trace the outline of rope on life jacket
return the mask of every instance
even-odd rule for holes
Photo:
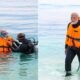
[[[68,35],[66,36],[71,39],[72,39],[73,46],[75,47],[75,43],[74,40],[78,41],[79,42],[80,42],[80,38],[74,38]],[[80,62],[79,60],[79,65],[76,71],[78,72],[80,68]],[[78,53],[80,50],[79,48]]]
[[[11,48],[8,46],[0,46],[0,48],[4,47],[5,48]]]
[[[80,42],[80,38],[74,38],[68,35],[67,36],[67,37],[73,40],[75,40],[79,42]]]

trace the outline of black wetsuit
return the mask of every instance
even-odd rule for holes
[[[67,45],[65,45],[66,50],[67,50],[66,54],[65,63],[65,68],[66,72],[71,71],[71,64],[76,54],[78,57],[79,63],[80,61],[80,49],[75,47],[76,46],[70,47]],[[80,27],[80,21],[78,21],[78,23],[74,25],[72,25],[74,29],[75,28]],[[69,26],[69,25],[68,24],[68,26]]]
[[[22,44],[20,44],[17,48],[13,48],[12,46],[12,51],[16,52],[20,52],[28,54],[29,53],[33,53],[35,49],[35,47],[32,43],[31,40],[24,39],[22,42]]]

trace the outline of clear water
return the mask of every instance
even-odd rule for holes
[[[58,0],[56,1],[52,0],[48,1],[44,0],[46,1],[42,1],[39,5],[39,14],[40,12],[39,17],[39,42],[40,40],[39,45],[39,80],[80,80],[80,71],[78,72],[76,72],[78,65],[78,61],[76,56],[75,58],[72,65],[72,70],[73,76],[67,78],[63,77],[65,76],[65,71],[64,67],[65,57],[64,48],[65,42],[65,38],[67,26],[68,22],[69,24],[70,18],[70,14],[75,11],[76,13],[77,11],[80,15],[80,6],[75,4],[71,5],[68,4],[64,5],[65,1],[62,2],[57,5],[57,4],[53,2],[59,2],[58,1]],[[49,1],[53,1],[51,2]]]
[[[14,53],[10,55],[9,54],[7,58],[6,55],[4,58],[0,58],[0,80],[33,80],[31,79],[36,80],[37,80],[37,54],[33,53],[35,54],[26,55],[21,53]]]
[[[0,0],[0,29],[3,29],[8,31],[10,36],[11,34],[15,40],[17,35],[20,31],[21,32],[25,33],[27,38],[31,38],[32,37],[36,39],[37,41],[37,0]],[[9,57],[4,56],[3,58],[0,58],[0,80],[37,80],[37,54],[27,55],[19,53],[13,53],[10,55],[7,56]]]

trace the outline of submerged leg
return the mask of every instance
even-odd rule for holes
[[[71,74],[71,64],[76,54],[71,48],[67,48],[67,52],[65,60],[65,66],[66,76],[72,75]]]

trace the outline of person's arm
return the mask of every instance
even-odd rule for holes
[[[65,44],[65,48],[67,48],[67,44],[66,43],[67,39],[67,35],[70,23],[69,23],[67,27],[66,36]]]
[[[13,52],[20,52],[20,51],[19,47],[15,48],[11,46],[9,47],[11,48]]]
[[[20,45],[15,47],[9,43],[11,43],[12,42],[8,41],[8,45],[12,50],[14,52],[19,52],[20,51],[19,47]]]
[[[66,44],[67,40],[67,36],[66,37],[65,44],[65,53],[66,53],[68,45]],[[69,23],[67,27],[67,30],[68,31],[70,23]],[[66,31],[66,36],[67,34],[67,33]]]
[[[12,47],[17,48],[20,46],[20,43],[16,41],[14,41],[13,40]]]

